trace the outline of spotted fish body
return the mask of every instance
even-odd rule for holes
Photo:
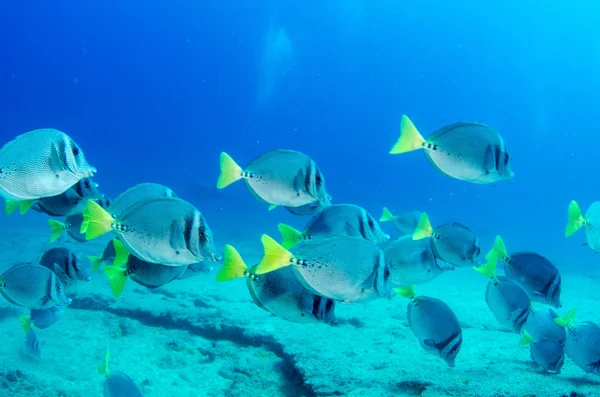
[[[45,267],[31,264],[17,264],[0,275],[0,293],[11,303],[16,305],[39,310],[47,309],[59,305],[69,305],[70,299],[66,297],[62,284],[58,278],[52,271]]]
[[[455,367],[455,359],[461,348],[462,344],[462,329],[455,314],[445,303],[440,300],[434,298],[423,296],[417,296],[408,304],[408,320],[409,326],[417,338],[424,349],[430,353],[441,358],[451,367]]]
[[[504,326],[515,332],[520,333],[525,324],[531,309],[531,302],[527,293],[522,287],[504,277],[499,276],[490,280],[487,285],[486,292],[486,302],[489,308],[499,322]]]
[[[163,185],[152,183],[142,183],[140,184],[136,184],[120,194],[110,203],[109,211],[113,216],[118,217],[123,211],[140,202],[150,198],[175,198],[177,197],[171,189]]]
[[[556,341],[547,339],[543,339],[530,344],[530,356],[533,361],[545,370],[560,373],[565,359],[564,346]]]
[[[96,172],[95,168],[89,165],[82,150],[69,136],[57,130],[51,129],[39,129],[21,135],[4,145],[0,151],[0,195],[7,199],[19,201],[30,200],[59,195],[67,190],[81,179],[90,177]]]
[[[434,229],[434,234],[430,240],[434,254],[438,258],[445,262],[457,267],[470,267],[477,266],[477,262],[481,251],[478,237],[467,227],[458,223],[451,223],[442,225]]]
[[[600,375],[600,327],[595,323],[589,322],[585,322],[575,326],[571,326],[567,327],[567,337],[565,347],[565,351],[568,357],[578,366],[586,372]]]
[[[556,266],[547,259],[537,253],[529,252],[520,252],[512,254],[506,259],[504,266],[506,277],[520,285],[529,295],[532,301],[548,304],[556,308],[561,308],[560,298],[561,290],[561,276]]]

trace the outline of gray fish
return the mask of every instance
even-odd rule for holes
[[[83,212],[84,220],[82,227],[87,239],[92,239],[112,230],[119,238],[127,250],[143,261],[172,266],[183,266],[207,260],[216,261],[217,256],[211,231],[204,217],[192,204],[178,198],[156,197],[147,199],[134,205],[123,211],[115,218],[109,214],[93,201],[88,201],[88,208]],[[124,258],[117,257],[115,261],[117,266],[125,263]]]
[[[578,325],[569,325],[567,328],[567,337],[565,347],[565,351],[567,355],[574,363],[585,371],[592,374],[600,375],[600,326],[592,322],[585,322]]]
[[[586,241],[588,246],[596,253],[600,253],[600,201],[593,202],[583,216],[581,211],[576,201],[572,200],[569,206],[568,215],[568,222],[565,234],[567,238],[583,227]]]
[[[284,224],[279,224],[278,227],[283,239],[282,246],[287,249],[292,248],[302,241],[338,236],[350,236],[361,237],[369,241],[376,243],[381,243],[388,240],[390,236],[383,232],[375,219],[363,208],[355,205],[347,204],[338,204],[329,206],[325,208],[311,219],[302,232]]]
[[[291,213],[295,215],[302,216],[313,216],[317,214],[322,210],[327,207],[331,205],[331,196],[328,196],[326,201],[319,200],[297,207],[284,207]]]
[[[63,284],[66,284],[73,281],[91,281],[91,267],[88,263],[84,263],[78,259],[74,253],[65,248],[52,248],[44,253],[39,263],[42,266],[46,267],[55,273]]]
[[[413,240],[410,235],[401,237],[387,245],[384,250],[384,257],[391,271],[391,282],[394,287],[401,287],[425,283],[434,279],[446,271],[454,269],[453,267],[437,260],[434,255],[429,240]]]
[[[105,375],[106,377],[103,388],[103,393],[104,397],[143,397],[141,392],[131,378],[123,372],[119,371],[110,371],[108,365],[111,352],[107,351],[106,356],[105,363],[96,369],[98,372]]]
[[[23,328],[27,333],[32,326],[41,329],[45,329],[57,322],[61,318],[64,313],[65,306],[56,306],[42,310],[30,309],[30,317],[22,316],[20,317],[20,321]]]
[[[423,138],[408,117],[403,114],[401,125],[401,136],[389,153],[394,154],[404,153],[419,149],[424,149],[427,160],[437,171],[452,178],[479,184],[494,183],[503,180],[510,180],[514,178],[514,174],[511,169],[509,156],[503,139],[495,129],[483,124],[471,122],[459,122],[444,127],[430,135],[427,139]]]
[[[83,178],[65,192],[59,195],[50,197],[43,197],[36,201],[33,208],[39,212],[43,212],[51,216],[67,216],[80,213],[86,208],[86,199],[96,200],[100,200],[103,196],[97,188],[98,184],[89,178]]]
[[[238,252],[231,245],[225,245],[224,265],[217,275],[217,281],[227,281],[237,278],[245,277],[247,286],[252,299],[256,305],[262,309],[287,320],[300,323],[314,323],[319,321],[332,324],[336,322],[335,315],[335,302],[331,300],[312,293],[302,286],[290,268],[286,267],[264,274],[259,275],[255,273],[256,266],[248,269]]]
[[[534,342],[530,346],[530,357],[534,362],[545,370],[560,373],[565,359],[565,355],[564,346],[553,340],[544,339]]]
[[[124,211],[136,204],[150,198],[175,198],[177,197],[171,189],[162,185],[154,183],[140,183],[142,184],[137,184],[131,187],[119,195],[110,203],[109,212],[112,216],[116,217]]]
[[[62,284],[54,272],[45,267],[32,264],[17,264],[12,267],[0,275],[0,292],[10,303],[32,309],[44,310],[57,305],[67,305],[72,301],[65,295]]]
[[[460,351],[462,344],[462,329],[454,312],[441,300],[425,296],[415,296],[414,287],[397,289],[397,293],[403,296],[412,299],[408,306],[407,316],[409,325],[413,333],[418,339],[423,348],[430,353],[443,359],[449,367],[454,367],[456,357]]]
[[[206,262],[201,262],[190,265],[186,267],[184,273],[177,279],[180,280],[190,278],[198,275],[207,274],[213,271],[215,262],[211,262],[205,261]]]
[[[54,242],[66,231],[68,235],[76,241],[81,242],[86,242],[85,233],[81,233],[81,225],[84,219],[82,213],[79,213],[67,216],[64,222],[61,222],[53,219],[49,219],[49,223],[51,228],[52,233],[50,242]],[[102,208],[106,209],[110,203],[110,201],[106,196],[102,196],[99,200],[95,200]],[[87,201],[85,201],[85,202],[87,206]]]
[[[275,206],[280,205],[288,207],[299,207],[317,201],[327,201],[329,197],[325,188],[325,178],[313,160],[305,154],[290,150],[271,150],[254,159],[243,169],[226,153],[221,153],[220,162],[221,172],[216,186],[221,189],[238,180],[243,179],[250,193],[259,201]]]
[[[309,241],[299,248],[292,254],[267,235],[263,235],[261,240],[264,247],[265,255],[255,270],[255,274],[260,275],[291,265],[295,275],[305,288],[314,294],[335,300],[346,302],[353,302],[364,301],[383,297],[390,298],[392,294],[389,266],[386,264],[383,253],[377,245],[360,237],[338,236]]]
[[[481,250],[477,236],[467,227],[458,223],[445,224],[433,229],[426,213],[422,213],[419,223],[413,234],[413,239],[417,240],[429,237],[435,257],[456,267],[472,267],[478,265],[478,260]]]
[[[566,332],[564,328],[556,324],[555,320],[559,317],[555,311],[549,308],[540,308],[533,306],[530,310],[527,320],[524,326],[524,330],[529,334],[534,341],[549,340],[554,341],[562,345],[564,345],[566,338]]]
[[[32,328],[26,333],[25,350],[26,354],[38,360],[42,359],[41,358],[41,344],[36,334]]]
[[[60,131],[53,129],[39,129],[20,135],[0,148],[0,195],[9,200],[26,203],[21,209],[23,213],[36,199],[58,195],[64,192],[81,179],[91,177],[97,170],[88,164],[81,148],[67,135]],[[16,207],[11,202],[7,201],[7,212]]]
[[[527,293],[522,287],[506,278],[501,276],[497,276],[488,282],[486,290],[486,302],[489,308],[499,322],[504,326],[519,334],[526,323],[531,307],[531,302]]]
[[[507,278],[519,284],[529,294],[530,298],[533,302],[539,302],[547,304],[557,308],[561,307],[560,299],[561,289],[561,276],[557,268],[547,259],[537,253],[529,252],[519,252],[511,254],[504,258],[504,269]]]
[[[112,263],[115,259],[117,250],[114,246],[118,246],[118,250],[124,252],[125,258],[124,262],[126,263],[129,254],[123,244],[116,238],[109,241],[106,246],[101,256],[88,256],[88,258],[92,264],[92,269],[95,273],[102,265],[112,265]]]
[[[388,208],[384,207],[382,215],[378,221],[383,222],[392,221],[397,230],[403,234],[410,234],[414,232],[419,222],[422,212],[417,210],[407,210],[398,212],[394,216]]]

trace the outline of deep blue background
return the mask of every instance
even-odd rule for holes
[[[568,240],[563,237],[568,201],[576,197],[584,208],[599,197],[598,174],[600,63],[600,7],[591,1],[567,2],[395,1],[341,0],[333,1],[110,1],[6,1],[0,3],[0,142],[32,129],[50,126],[65,131],[83,147],[89,162],[99,169],[96,179],[111,197],[133,184],[150,180],[168,185],[183,197],[194,201],[207,217],[222,244],[237,236],[258,236],[259,231],[275,232],[274,225],[282,220],[300,227],[306,219],[290,217],[281,209],[269,212],[246,192],[241,183],[218,193],[213,187],[218,173],[218,155],[225,149],[242,165],[270,148],[289,148],[306,152],[315,159],[326,176],[334,201],[362,204],[378,218],[383,204],[395,210],[415,208],[429,211],[434,224],[452,220],[463,222],[480,234],[486,248],[496,233],[504,235],[509,249],[535,249],[569,267],[575,259],[591,264],[599,260],[584,246],[582,233]],[[469,119],[495,126],[504,137],[513,160],[514,182],[499,183],[497,187],[471,185],[436,174],[419,152],[393,156],[387,153],[397,138],[401,114],[407,113],[424,135],[448,123]],[[276,91],[267,104],[256,101],[266,34],[273,27],[286,30],[292,49],[292,64],[276,80]]]

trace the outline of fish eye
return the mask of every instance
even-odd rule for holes
[[[74,156],[78,156],[80,153],[80,151],[78,147],[74,146],[72,150],[72,152]]]
[[[387,267],[384,272],[384,278],[387,278],[385,279],[389,278],[389,277],[391,274],[390,270]]]
[[[91,187],[90,182],[86,180],[84,183],[85,187],[89,189]]]

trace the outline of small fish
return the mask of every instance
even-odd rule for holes
[[[136,184],[120,194],[110,203],[110,209],[109,211],[112,216],[116,217],[124,211],[136,204],[150,198],[177,198],[176,194],[168,187],[154,183],[142,183],[140,184]]]
[[[245,277],[247,286],[253,301],[259,307],[289,321],[301,323],[308,323],[320,321],[331,324],[335,324],[335,301],[312,293],[302,286],[288,266],[265,274],[257,275],[255,271],[256,267],[248,269],[240,255],[233,246],[225,245],[224,265],[217,275],[217,281],[228,281],[238,278]]]
[[[254,274],[261,275],[291,265],[295,275],[305,288],[315,294],[338,301],[349,302],[365,301],[382,297],[390,298],[393,293],[391,286],[390,270],[385,261],[383,253],[377,245],[363,238],[346,236],[339,236],[308,241],[292,254],[267,235],[263,235],[261,239],[265,254],[263,258],[254,270]]]
[[[65,192],[59,195],[50,197],[45,197],[41,198],[35,202],[33,209],[39,212],[43,212],[51,216],[67,216],[81,213],[85,208],[87,199],[98,201],[104,197],[97,188],[98,184],[89,178],[83,178]]]
[[[226,153],[221,153],[220,160],[220,166],[221,172],[216,186],[221,189],[238,180],[243,179],[249,192],[259,201],[270,204],[271,208],[275,206],[298,207],[317,201],[328,201],[329,196],[325,188],[325,178],[313,160],[305,154],[290,150],[271,150],[254,159],[243,169]]]
[[[458,223],[445,224],[433,229],[426,213],[422,213],[419,223],[413,234],[413,239],[416,240],[430,238],[431,245],[435,256],[445,262],[457,267],[471,267],[477,265],[481,250],[477,236],[467,227]]]
[[[0,275],[0,292],[10,303],[28,308],[41,310],[50,308],[57,305],[68,305],[72,301],[65,295],[62,284],[54,272],[43,266],[31,264],[17,264],[12,267]]]
[[[103,390],[104,397],[143,397],[141,392],[131,378],[126,374],[120,371],[110,371],[108,365],[110,357],[110,351],[107,351],[105,359],[105,363],[98,367],[97,371],[102,374],[104,374],[106,378],[104,383]]]
[[[494,315],[499,323],[519,334],[525,325],[531,310],[531,302],[527,293],[522,287],[506,278],[496,275],[496,269],[497,261],[493,257],[489,262],[479,267],[474,268],[477,272],[491,279],[486,286],[486,302],[490,310]]]
[[[533,341],[547,340],[551,340],[563,345],[564,345],[566,338],[566,332],[564,328],[555,323],[555,319],[559,318],[558,314],[553,310],[549,308],[537,308],[536,306],[532,306],[527,320],[525,324],[524,329]],[[520,344],[527,342],[527,338],[524,336]]]
[[[284,224],[279,224],[278,227],[283,239],[282,246],[287,249],[291,249],[302,241],[306,241],[316,239],[337,236],[350,236],[361,237],[369,241],[376,243],[381,243],[389,240],[389,236],[383,232],[375,219],[363,208],[355,205],[347,204],[337,204],[325,208],[311,219],[302,232]]]
[[[39,360],[41,359],[41,344],[33,328],[31,328],[26,332],[25,349],[25,353],[29,356]]]
[[[574,363],[586,372],[600,375],[600,326],[592,322],[586,322],[576,325],[573,324],[575,316],[575,310],[573,309],[563,317],[554,320],[557,324],[566,328],[567,336],[565,346],[565,353]]]
[[[64,313],[65,307],[57,305],[48,309],[41,310],[31,309],[29,317],[23,316],[20,317],[20,321],[23,329],[27,333],[31,327],[34,326],[39,329],[43,329],[47,328],[57,322],[61,318]]]
[[[332,200],[331,196],[327,196],[327,200],[320,200],[316,201],[297,207],[284,207],[291,213],[295,215],[302,216],[313,216],[317,214],[322,210],[327,207],[331,205],[331,200]]]
[[[101,236],[109,231],[113,231],[119,238],[128,251],[143,261],[171,266],[183,266],[207,260],[216,261],[216,252],[211,231],[204,217],[192,204],[178,198],[156,197],[147,199],[134,205],[123,211],[115,218],[93,201],[88,201],[88,206],[83,213],[84,221],[81,228],[81,232],[85,232],[88,240]],[[124,258],[116,257],[115,266],[125,265]]]
[[[401,136],[389,153],[394,154],[404,153],[419,149],[424,149],[427,160],[437,171],[452,178],[478,184],[486,184],[493,183],[503,180],[511,180],[515,177],[511,169],[509,156],[503,139],[495,129],[483,124],[471,122],[459,122],[444,127],[430,135],[427,139],[423,138],[419,132],[408,117],[403,114],[401,125]]]
[[[91,281],[90,268],[80,261],[73,252],[65,248],[52,248],[44,253],[44,254],[40,260],[39,264],[49,269],[55,273],[63,284],[66,284],[73,281]]]
[[[564,363],[565,355],[564,345],[556,341],[549,339],[541,339],[533,338],[525,329],[523,339],[520,344],[521,345],[529,344],[530,348],[530,357],[535,363],[547,371],[551,371],[559,374]]]
[[[529,295],[532,301],[548,304],[556,308],[561,308],[560,298],[561,290],[561,275],[557,268],[548,260],[539,254],[530,252],[521,252],[508,255],[504,242],[500,236],[497,236],[495,241],[494,246],[486,258],[489,260],[492,255],[497,260],[504,260],[504,269],[507,278],[521,286]]]
[[[115,238],[108,242],[101,256],[88,256],[88,258],[92,264],[92,269],[95,273],[102,265],[112,265],[117,255],[117,252],[119,252],[119,263],[124,264],[126,263],[130,254],[120,241]]]
[[[0,149],[0,195],[6,199],[6,213],[10,213],[19,207],[21,213],[25,213],[38,198],[60,195],[81,179],[91,177],[97,170],[88,164],[82,150],[69,136],[62,132],[54,129],[38,129],[18,136]]]
[[[417,210],[411,210],[401,211],[394,216],[388,208],[384,207],[382,215],[379,220],[379,222],[383,222],[392,221],[397,230],[404,234],[410,234],[414,232],[419,222],[422,212]]]
[[[384,257],[391,271],[391,279],[393,287],[401,287],[425,283],[434,279],[446,271],[455,269],[453,267],[437,260],[434,255],[429,240],[413,240],[410,235],[401,237],[387,245],[384,250]]]
[[[593,202],[588,209],[584,217],[576,201],[572,200],[568,209],[568,221],[565,233],[566,238],[570,236],[583,227],[586,241],[588,246],[596,253],[600,253],[600,201]]]
[[[462,329],[454,312],[441,300],[425,296],[417,296],[413,286],[396,289],[396,293],[411,300],[408,306],[407,316],[409,325],[413,333],[418,339],[423,348],[430,353],[441,358],[451,367],[455,367],[455,360],[462,346]]]

